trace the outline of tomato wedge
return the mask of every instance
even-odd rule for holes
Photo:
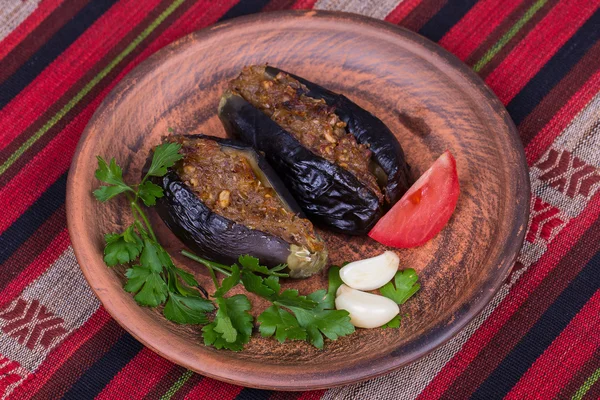
[[[385,245],[398,248],[408,248],[422,245],[431,239],[445,226],[455,209],[459,194],[459,184],[455,160],[450,151],[445,151],[433,164],[411,187],[397,203],[382,217],[367,235],[373,239]]]

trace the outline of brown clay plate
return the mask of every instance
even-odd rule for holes
[[[522,146],[506,110],[484,83],[466,66],[444,50],[420,36],[387,23],[344,13],[290,11],[255,15],[225,22],[182,38],[149,58],[124,78],[99,107],[83,134],[70,170],[67,193],[68,223],[75,254],[89,283],[110,314],[137,339],[163,357],[206,376],[246,386],[284,390],[317,389],[352,383],[388,372],[425,355],[460,331],[490,300],[507,275],[522,244],[527,224],[529,204],[529,182]],[[446,149],[450,149],[457,161],[461,193],[455,213],[442,233],[420,248],[397,251],[403,266],[417,269],[423,289],[401,309],[409,316],[399,329],[358,330],[355,334],[326,344],[324,351],[299,342],[282,344],[255,335],[242,353],[219,351],[202,345],[199,327],[181,326],[166,321],[157,310],[139,307],[123,288],[123,268],[108,269],[102,259],[103,233],[123,230],[131,218],[125,201],[100,204],[91,195],[99,183],[94,177],[95,156],[114,157],[124,170],[125,180],[137,181],[150,150],[171,127],[179,132],[225,136],[215,112],[224,86],[245,64],[269,63],[344,94],[382,119],[398,137],[416,178]],[[330,250],[330,263],[355,260],[382,252],[385,248],[366,237],[349,237],[322,231]],[[212,283],[205,269],[178,254],[183,247],[152,210],[148,211],[161,242],[180,266],[191,272],[210,292]],[[305,294],[326,286],[325,273],[306,280],[287,282],[284,286],[297,288]],[[266,305],[250,295],[255,315]]]

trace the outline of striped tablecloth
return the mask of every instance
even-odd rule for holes
[[[436,398],[597,399],[600,395],[600,89],[600,0],[270,0],[170,1],[148,0],[0,0],[0,329],[0,396],[11,399],[88,399],[195,398],[218,399],[432,399]],[[242,388],[205,378],[166,361],[138,343],[112,320],[91,292],[76,263],[66,230],[65,199],[66,174],[78,139],[97,106],[121,78],[152,53],[176,39],[221,20],[267,10],[310,7],[361,13],[412,29],[445,47],[478,72],[506,106],[518,128],[525,148],[532,182],[531,219],[525,244],[513,273],[484,312],[448,343],[421,360],[394,373],[361,384],[324,391],[297,393],[281,393]]]

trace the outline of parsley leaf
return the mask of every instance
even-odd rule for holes
[[[165,175],[167,171],[167,168],[171,167],[178,161],[184,157],[179,152],[181,145],[174,143],[165,143],[155,147],[151,165],[146,175],[147,176],[156,176],[160,177]]]
[[[164,196],[163,189],[159,186],[149,181],[146,181],[138,187],[138,195],[142,200],[146,206],[152,206],[156,204],[156,199]]]
[[[399,328],[400,326],[401,321],[402,317],[400,315],[396,315],[394,318],[387,323],[381,326],[381,328],[385,329],[390,328]]]
[[[131,187],[125,184],[122,177],[122,170],[116,163],[115,158],[111,159],[110,164],[107,164],[105,160],[99,156],[97,157],[98,163],[98,168],[95,172],[96,178],[103,182],[107,183],[111,186],[102,186],[93,192],[95,197],[100,201],[104,202],[125,191],[134,191]]]
[[[255,274],[245,269],[243,269],[241,273],[241,279],[243,284],[245,288],[248,292],[254,293],[264,298],[268,299],[272,299],[276,293],[274,289],[265,283],[266,280]],[[278,281],[276,286],[279,286]],[[279,290],[277,288],[277,293]]]
[[[174,322],[181,324],[206,324],[208,320],[206,313],[214,310],[214,306],[210,301],[194,296],[183,296],[169,291],[169,298],[163,311],[165,317]]]
[[[199,284],[196,280],[193,275],[182,269],[177,267],[173,267],[175,273],[180,277],[181,277],[184,282],[191,286],[198,286]]]
[[[221,285],[214,294],[213,297],[218,298],[223,296],[230,290],[239,283],[240,279],[240,271],[238,266],[234,264],[232,267],[232,274],[226,278],[222,281]]]
[[[242,272],[242,282],[246,290],[256,294],[270,301],[276,305],[286,307],[296,307],[310,309],[315,307],[317,303],[309,299],[305,296],[299,295],[298,290],[287,289],[280,293],[281,288],[278,276],[270,276],[267,278],[263,278],[255,274],[245,268]]]
[[[100,186],[100,187],[93,192],[93,193],[97,200],[103,202],[107,201],[121,193],[126,192],[124,191],[130,190],[126,187],[120,186]]]
[[[279,277],[270,276],[269,277],[263,280],[264,284],[274,291],[275,293],[279,293],[279,292],[281,288],[279,282]]]
[[[380,289],[380,293],[384,296],[389,298],[399,304],[403,304],[420,289],[420,285],[418,282],[418,277],[414,269],[410,268],[402,271],[398,271],[395,275],[393,282],[389,282]]]
[[[290,275],[282,273],[277,272],[284,269],[288,266],[285,264],[281,264],[274,267],[270,269],[265,266],[260,265],[258,258],[247,255],[243,255],[239,257],[238,262],[243,269],[259,273],[265,275],[272,275],[282,277],[287,277]]]
[[[252,325],[253,318],[248,312],[251,307],[250,300],[244,295],[239,294],[228,298],[217,298],[216,301],[219,308],[213,322],[204,326],[202,330],[205,345],[211,345],[218,349],[225,348],[234,351],[239,351],[243,349],[243,345],[249,341],[252,332],[253,324]]]
[[[182,283],[178,278],[178,270],[183,273],[188,274],[188,273],[176,267],[168,268],[168,282],[169,292],[172,293],[177,294],[188,297],[198,297],[199,293],[196,289],[193,289]],[[197,282],[197,284],[192,286],[198,286]],[[192,279],[195,281],[192,275]]]
[[[331,340],[335,340],[339,337],[349,335],[355,331],[354,327],[350,322],[350,318],[348,312],[344,310],[308,310],[292,308],[299,323],[307,332],[310,343],[317,348],[322,349],[324,345],[323,334]]]
[[[328,271],[328,290],[326,295],[322,301],[324,308],[331,309],[335,309],[335,299],[337,291],[343,282],[340,276],[340,267],[336,266],[331,266]]]
[[[242,282],[246,290],[256,294],[266,299],[279,306],[289,307],[293,306],[302,308],[311,309],[315,307],[317,303],[299,294],[298,290],[287,289],[280,293],[281,287],[279,283],[279,277],[272,275],[266,278],[260,277],[252,272],[252,267],[249,269],[243,268],[241,276]],[[247,257],[256,259],[257,258],[246,256]]]
[[[162,272],[163,268],[164,255],[161,257],[159,257],[159,252],[161,253],[165,251],[158,244],[148,237],[144,237],[144,247],[141,254],[140,259],[140,264],[156,273]]]
[[[328,294],[323,290],[319,290],[307,296],[307,298],[317,303],[316,307],[310,310],[294,307],[289,307],[294,313],[300,326],[306,330],[310,342],[317,348],[322,349],[324,345],[323,335],[331,340],[335,340],[339,337],[348,335],[354,332],[355,328],[350,322],[349,312],[342,310],[329,309],[326,300]],[[330,283],[330,288],[335,285]]]
[[[117,264],[125,264],[134,261],[139,255],[143,247],[143,243],[141,239],[133,229],[133,225],[128,227],[124,233],[120,235],[115,233],[105,235],[106,246],[104,250],[104,261],[109,266],[114,266]]]
[[[160,274],[139,265],[136,265],[126,271],[125,275],[127,276],[128,280],[124,287],[127,292],[133,293],[137,293],[133,298],[141,305],[155,307],[162,303],[167,299],[168,289],[167,285]]]
[[[214,330],[215,332],[219,333],[226,342],[231,343],[235,342],[237,338],[237,331],[234,327],[228,312],[226,299],[222,298],[217,298],[216,301],[219,308],[216,314],[214,322],[215,323]]]
[[[271,337],[274,333],[277,340],[282,344],[286,339],[293,340],[305,340],[307,336],[303,328],[300,327],[298,322],[292,314],[276,305],[273,305],[260,314],[256,321],[260,322],[259,331],[263,337]]]
[[[97,156],[98,168],[95,172],[95,177],[101,181],[113,185],[125,185],[122,176],[122,169],[116,164],[116,160],[112,158],[109,165],[101,156]]]
[[[292,289],[286,289],[280,294],[276,298],[274,304],[290,308],[292,307],[304,309],[312,309],[316,307],[318,303],[305,296],[299,295],[299,291]]]

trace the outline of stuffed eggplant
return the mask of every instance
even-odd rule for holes
[[[327,251],[323,242],[315,232],[312,223],[304,217],[299,206],[270,166],[252,147],[235,141],[202,135],[188,136],[171,136],[167,140],[180,144],[183,157],[164,177],[154,178],[154,182],[163,188],[165,196],[158,200],[157,211],[165,223],[183,243],[202,256],[223,263],[234,263],[240,255],[247,254],[257,257],[264,265],[271,266],[288,263],[290,277],[301,278],[309,276],[324,268],[327,260]]]
[[[342,95],[334,93],[320,86],[275,68],[263,66],[251,66],[243,69],[238,77],[231,81],[219,104],[219,116],[228,133],[262,152],[281,177],[310,219],[339,232],[359,235],[367,233],[385,211],[399,199],[409,187],[409,168],[399,143],[383,122]]]

